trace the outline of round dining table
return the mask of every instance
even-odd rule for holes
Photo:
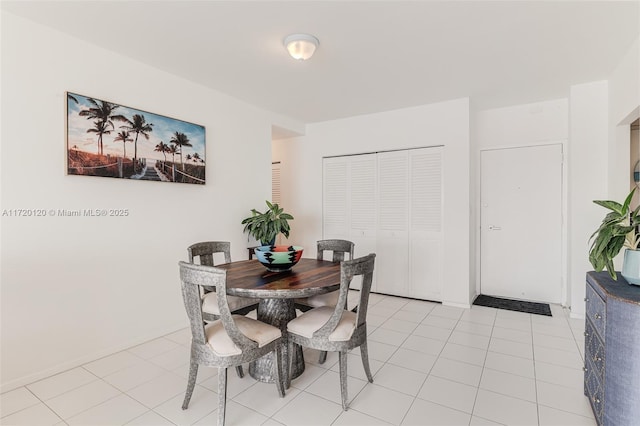
[[[227,271],[227,293],[231,295],[259,299],[257,314],[257,319],[280,328],[283,336],[283,362],[291,358],[291,379],[298,377],[305,369],[304,359],[301,347],[296,345],[292,353],[288,354],[287,323],[296,317],[294,299],[312,296],[338,290],[340,285],[340,262],[335,262],[303,258],[291,270],[284,272],[271,272],[257,260],[246,260],[217,265],[216,267]],[[249,374],[257,380],[264,382],[273,382],[274,378],[272,373],[273,359],[273,354],[269,354],[249,364]],[[287,383],[288,367],[283,365],[285,383]]]

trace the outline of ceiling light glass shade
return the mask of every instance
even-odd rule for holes
[[[316,37],[306,34],[294,34],[287,36],[284,40],[284,44],[290,55],[294,58],[300,60],[307,60],[313,55],[319,43],[318,39]]]

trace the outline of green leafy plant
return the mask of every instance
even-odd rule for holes
[[[635,191],[635,187],[628,195],[623,204],[613,201],[594,200],[593,202],[611,211],[606,215],[598,229],[594,232],[590,238],[592,241],[589,254],[589,259],[595,270],[599,272],[606,268],[612,278],[617,281],[617,275],[614,268],[613,260],[618,254],[623,247],[634,250],[637,250],[640,243],[640,234],[639,230],[640,220],[640,206],[630,213],[630,203]]]
[[[247,232],[264,245],[269,245],[273,243],[278,234],[282,233],[287,238],[289,237],[290,227],[288,221],[294,219],[292,215],[287,213],[276,203],[266,202],[268,209],[262,212],[252,208],[252,215],[246,218],[240,223],[244,225],[244,232]]]

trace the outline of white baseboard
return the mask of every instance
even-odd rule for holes
[[[472,305],[468,304],[460,303],[443,301],[442,304],[444,306],[456,307],[457,308],[470,309]]]
[[[585,313],[583,312],[575,312],[572,310],[570,310],[570,312],[569,317],[573,319],[580,319],[584,320],[585,318]]]

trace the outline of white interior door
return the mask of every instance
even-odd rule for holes
[[[550,145],[481,151],[481,272],[481,293],[493,296],[560,304],[562,291],[561,251],[562,231],[562,145]]]

